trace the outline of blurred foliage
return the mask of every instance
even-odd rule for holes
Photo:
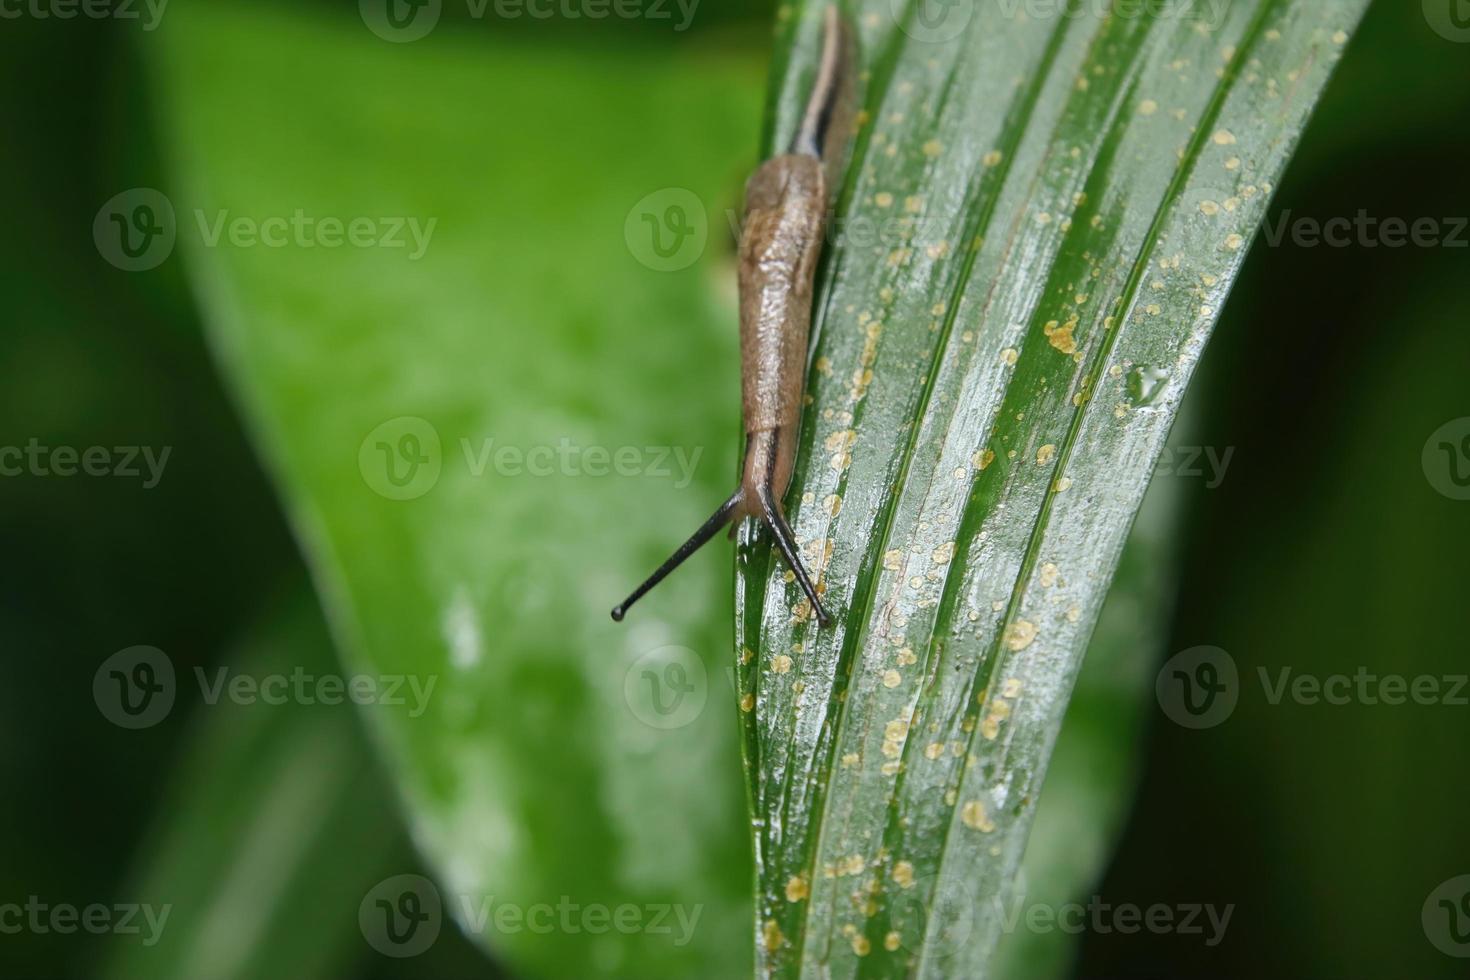
[[[149,274],[126,275],[99,259],[90,237],[97,206],[124,187],[162,183],[147,87],[133,56],[157,40],[115,23],[19,20],[0,29],[0,124],[18,150],[0,156],[11,233],[0,237],[0,278],[10,315],[0,337],[0,443],[172,445],[167,477],[152,491],[111,480],[0,478],[5,685],[0,686],[5,861],[0,866],[0,902],[36,894],[57,902],[136,901],[171,840],[187,849],[189,818],[208,814],[184,790],[225,720],[184,699],[159,727],[126,733],[105,722],[90,698],[93,671],[110,653],[136,642],[164,647],[180,669],[250,663],[251,643],[300,581],[299,558],[207,354],[178,259]],[[1208,405],[1197,440],[1237,449],[1226,481],[1213,491],[1196,484],[1179,546],[1186,558],[1170,652],[1203,642],[1226,647],[1249,679],[1258,665],[1304,671],[1463,672],[1463,638],[1454,621],[1467,544],[1464,505],[1436,495],[1419,472],[1419,446],[1441,422],[1468,414],[1462,377],[1467,351],[1451,294],[1465,277],[1464,251],[1256,248],[1201,370]],[[1451,760],[1467,733],[1463,708],[1268,706],[1257,684],[1227,723],[1207,732],[1183,732],[1155,710],[1142,789],[1125,842],[1099,892],[1105,901],[1237,902],[1225,942],[1208,948],[1195,936],[1087,934],[1077,976],[1460,976],[1458,964],[1426,943],[1418,907],[1433,886],[1470,866],[1458,820],[1466,801]],[[1461,173],[1470,95],[1466,50],[1429,32],[1414,4],[1374,6],[1272,207],[1327,217],[1369,210],[1408,217],[1470,213]],[[393,962],[369,950],[340,908],[291,924],[342,953],[322,959],[322,976],[469,978],[494,970],[449,928],[424,958]],[[105,938],[27,934],[0,936],[0,975],[93,978],[110,950]],[[706,401],[710,446],[734,441],[733,319],[725,305],[705,315],[721,377],[650,406]],[[734,467],[731,457],[705,463],[685,508],[626,548],[594,537],[620,563],[603,588],[615,598]],[[669,586],[668,607],[722,604],[718,558],[707,554]],[[717,178],[732,205],[754,150],[754,116],[728,121],[736,139]],[[764,57],[766,34],[745,11],[726,15],[747,65]],[[677,384],[690,337],[666,326],[659,380]],[[403,840],[385,844],[382,875],[415,868]],[[608,375],[636,376],[642,350],[609,353]],[[218,841],[199,869],[226,867],[235,841]],[[626,422],[627,439],[648,439],[656,421],[641,415]],[[462,44],[493,44],[490,29],[469,24]],[[534,82],[563,64],[518,63]],[[696,66],[707,53],[683,37],[680,49]],[[643,158],[648,188],[670,182]]]

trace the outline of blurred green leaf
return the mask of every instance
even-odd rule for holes
[[[516,971],[534,975],[734,976],[749,973],[750,874],[718,560],[707,555],[670,583],[662,604],[618,628],[606,611],[726,489],[734,464],[735,400],[710,394],[736,391],[733,300],[711,287],[730,281],[718,210],[751,162],[759,85],[755,58],[700,39],[597,47],[560,33],[546,40],[443,26],[416,44],[387,44],[354,16],[325,20],[240,4],[175,10],[152,42],[165,133],[181,183],[169,189],[212,341],[278,484],[350,669],[437,681],[428,711],[373,710],[372,731],[398,784],[414,840],[434,865],[446,911]],[[686,188],[708,207],[705,259],[683,271],[657,272],[640,263],[624,237],[639,200],[666,188]],[[401,249],[243,243],[228,222],[294,217],[412,219],[433,230],[420,256],[407,227]],[[694,718],[661,718],[651,699],[688,695]],[[622,447],[632,447],[635,473],[599,476]],[[539,906],[556,910],[552,934],[529,923]]]
[[[213,705],[199,705],[190,749],[157,807],[157,826],[143,850],[144,870],[132,893],[169,910],[154,943],[129,935],[117,936],[104,975],[115,980],[302,978],[338,976],[368,949],[358,933],[356,907],[370,888],[392,871],[394,855],[403,849],[394,804],[374,768],[351,704],[236,702],[225,694]],[[225,660],[227,677],[339,676],[325,627],[311,595],[303,589],[279,608]],[[186,673],[179,682],[194,684]]]
[[[900,25],[882,0],[854,4],[866,81],[865,111],[837,218],[849,231],[830,251],[817,312],[814,368],[795,486],[793,523],[840,624],[820,632],[768,548],[743,535],[736,604],[742,692],[755,696],[744,745],[756,812],[760,970],[777,976],[981,976],[1003,926],[1002,899],[1020,862],[1044,774],[1085,647],[1174,414],[1301,126],[1364,8],[1366,0],[1256,0],[1130,16],[1003,5],[903,5]],[[813,72],[820,3],[788,17],[771,116],[774,147],[791,132]],[[856,237],[862,226],[880,229],[876,243]]]

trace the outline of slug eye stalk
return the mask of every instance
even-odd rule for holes
[[[612,620],[621,622],[629,609],[635,602],[658,584],[745,509],[746,488],[742,487],[729,498],[653,573],[622,602],[611,610]],[[793,533],[768,491],[758,494],[758,513],[754,514],[771,533],[778,547],[810,602],[819,624],[825,627],[832,622],[821,603],[816,589],[800,559]]]

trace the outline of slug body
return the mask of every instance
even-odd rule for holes
[[[826,183],[820,160],[803,154],[783,154],[764,163],[748,181],[738,269],[742,368],[742,409],[747,442],[740,493],[743,501],[734,516],[763,516],[762,496],[769,492],[777,510],[791,480],[802,413],[815,272],[826,227]]]
[[[791,482],[802,415],[815,275],[827,226],[830,190],[844,146],[828,137],[834,132],[847,135],[851,108],[851,54],[836,6],[826,9],[821,63],[800,126],[788,152],[765,161],[747,181],[738,259],[743,420],[747,438],[740,483],[735,492],[658,570],[611,613],[620,622],[628,607],[731,521],[754,516],[768,529],[810,602],[820,624],[830,623],[816,589],[801,560],[780,502]]]

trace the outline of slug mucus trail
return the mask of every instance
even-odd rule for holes
[[[628,608],[729,523],[753,516],[765,525],[805,593],[821,626],[831,623],[811,578],[803,565],[781,502],[791,482],[803,405],[815,273],[827,225],[830,194],[838,182],[847,137],[851,134],[853,56],[848,33],[835,4],[825,10],[822,52],[813,88],[789,150],[764,162],[747,181],[738,256],[738,280],[742,381],[742,411],[747,440],[739,486],[704,524],[610,614],[621,622]]]

